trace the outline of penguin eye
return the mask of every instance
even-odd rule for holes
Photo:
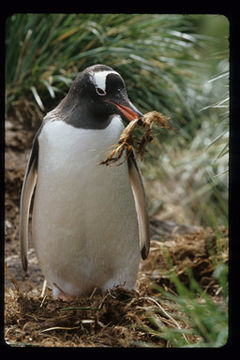
[[[96,87],[96,91],[98,95],[103,96],[107,95],[106,94],[106,91],[98,87]]]

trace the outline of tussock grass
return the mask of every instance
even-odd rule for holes
[[[43,114],[54,107],[64,95],[79,71],[92,64],[103,63],[110,65],[120,72],[125,80],[131,100],[144,112],[155,110],[171,117],[175,132],[161,131],[155,133],[156,141],[148,149],[142,169],[146,178],[157,179],[164,183],[171,179],[170,184],[185,192],[179,199],[176,195],[176,202],[181,201],[190,223],[196,220],[200,224],[207,224],[211,219],[211,225],[227,224],[228,137],[228,67],[227,58],[228,48],[216,53],[215,46],[219,47],[217,39],[197,32],[197,24],[205,16],[140,14],[15,14],[6,21],[6,111],[8,116],[12,115],[19,120],[36,128],[40,125]],[[217,16],[207,16],[208,21],[215,21]],[[150,199],[150,209],[153,203],[156,199]],[[168,198],[172,196],[169,190]]]
[[[26,98],[37,103],[41,111],[45,111],[54,104],[49,104],[49,99],[53,99],[66,91],[78,72],[90,65],[97,63],[104,63],[114,67],[126,80],[129,93],[141,109],[146,112],[150,109],[156,109],[172,112],[172,100],[174,99],[176,117],[179,123],[187,123],[189,117],[195,113],[186,102],[186,78],[194,77],[194,67],[206,66],[199,60],[198,50],[202,43],[200,35],[192,35],[183,31],[191,29],[191,24],[183,15],[170,15],[94,14],[78,14],[74,15],[54,14],[15,14],[9,18],[6,24],[6,74],[7,96],[7,109],[14,108],[15,102],[22,98]]]

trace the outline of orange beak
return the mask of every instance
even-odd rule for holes
[[[117,103],[110,100],[105,100],[115,105],[122,114],[130,121],[134,120],[141,117],[143,115],[136,109],[134,109],[129,107],[122,104]]]

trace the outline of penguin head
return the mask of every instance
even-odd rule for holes
[[[75,103],[79,103],[92,117],[97,118],[101,121],[101,119],[105,119],[111,115],[118,114],[123,115],[127,120],[131,121],[144,115],[129,101],[124,81],[120,74],[110,67],[102,64],[98,64],[89,67],[80,73],[73,83],[68,94],[75,99]]]

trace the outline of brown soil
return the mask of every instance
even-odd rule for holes
[[[190,268],[201,287],[216,301],[221,301],[221,288],[212,274],[215,269],[215,263],[212,259],[222,255],[223,261],[228,262],[227,235],[226,228],[218,229],[221,236],[217,237],[210,228],[206,229],[177,224],[173,222],[162,222],[156,219],[151,219],[151,247],[149,256],[146,260],[142,261],[138,279],[137,291],[131,292],[118,288],[104,295],[95,293],[90,297],[68,302],[53,299],[48,288],[44,297],[40,297],[44,279],[30,241],[28,274],[24,274],[20,264],[18,235],[19,201],[24,172],[34,133],[31,129],[24,130],[23,125],[10,118],[6,123],[5,181],[6,185],[5,202],[5,341],[13,346],[70,346],[119,347],[152,346],[164,347],[170,345],[152,328],[151,317],[155,316],[164,325],[170,327],[188,328],[189,324],[180,317],[181,311],[176,303],[162,296],[151,284],[157,284],[166,290],[176,294],[176,290],[170,280],[169,273],[169,259],[182,282],[188,287],[187,269]],[[199,341],[198,336],[186,335],[186,342],[193,343]]]

